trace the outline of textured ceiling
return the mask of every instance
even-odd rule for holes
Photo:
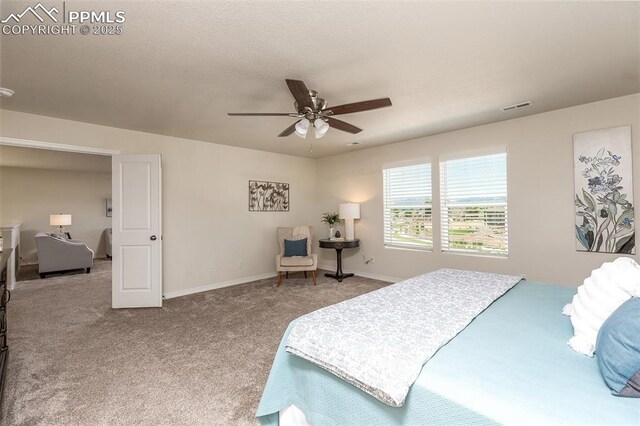
[[[1,108],[148,132],[296,155],[317,157],[640,92],[640,2],[389,2],[200,1],[82,1],[82,9],[125,10],[127,19],[122,36],[1,36],[0,85],[16,90],[14,98],[2,100]],[[332,105],[389,96],[393,102],[392,108],[340,116],[344,120],[365,130],[354,136],[333,129],[310,150],[311,134],[305,142],[294,135],[280,139],[276,135],[294,121],[286,117],[227,117],[225,112],[292,112],[293,100],[283,79],[302,79]],[[1,0],[0,15],[19,12],[34,2]],[[527,100],[533,101],[533,107],[505,114],[498,108]],[[80,1],[66,1],[66,8],[79,8]],[[344,146],[353,140],[362,143],[356,147]],[[43,0],[45,7],[63,3]]]

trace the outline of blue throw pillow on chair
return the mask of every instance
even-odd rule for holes
[[[307,256],[307,238],[297,240],[290,240],[284,239],[284,257],[301,256]]]
[[[600,329],[597,337],[596,350],[598,365],[604,379],[613,395],[640,398],[640,298],[632,298],[623,304],[609,316]]]

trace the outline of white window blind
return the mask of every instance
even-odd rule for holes
[[[425,163],[416,165],[388,168],[383,169],[384,203],[384,244],[388,247],[396,247],[420,249],[432,249],[433,245],[431,164]]]
[[[508,256],[507,183],[507,153],[503,152],[495,154],[447,160],[440,162],[441,203],[442,208],[441,227],[443,251],[504,256]]]

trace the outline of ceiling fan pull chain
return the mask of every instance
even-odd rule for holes
[[[311,139],[310,144],[310,153],[313,153],[313,139]]]

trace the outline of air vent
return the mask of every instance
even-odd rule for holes
[[[511,111],[531,106],[533,102],[529,101],[524,102],[508,106],[501,108],[502,111],[505,112]]]

